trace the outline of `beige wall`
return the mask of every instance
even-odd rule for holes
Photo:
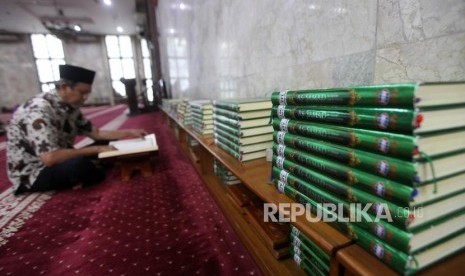
[[[23,35],[23,40],[19,42],[7,42],[0,43],[0,108],[2,107],[11,108],[20,103],[28,99],[40,91],[40,87],[29,36]]]
[[[23,41],[11,43],[0,42],[0,108],[3,107],[11,108],[21,103],[40,92],[40,87],[29,35],[23,35]],[[97,73],[94,81],[92,94],[87,103],[91,104],[108,103],[111,101],[113,93],[107,59],[104,39],[102,36],[98,41],[88,42],[63,41],[63,45],[66,63],[88,68],[96,71]],[[135,55],[136,63],[140,63],[140,67],[136,65],[136,74],[142,74],[142,63],[140,55]],[[140,52],[140,44],[137,37],[133,37],[135,50]]]
[[[274,90],[297,89],[411,81],[450,81],[465,80],[465,0],[450,0],[443,2],[432,0],[364,0],[346,1],[270,0],[185,1],[184,9],[179,8],[179,0],[160,0],[156,10],[163,78],[168,81],[180,75],[187,75],[188,85],[183,87],[178,80],[169,86],[174,97],[203,98],[221,98],[267,96]],[[179,53],[185,54],[188,65],[184,73],[173,66]]]

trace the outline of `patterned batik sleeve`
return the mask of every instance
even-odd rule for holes
[[[87,135],[91,133],[94,127],[92,123],[79,111],[78,115],[77,113],[76,125],[77,129],[77,133],[81,135]]]
[[[29,112],[24,123],[26,128],[27,134],[32,147],[38,157],[42,154],[60,149],[59,138],[59,133],[55,122],[53,116],[54,113],[49,105],[44,107],[32,109]]]

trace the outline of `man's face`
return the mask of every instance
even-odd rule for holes
[[[67,86],[66,87],[68,97],[66,98],[68,99],[67,103],[74,106],[82,106],[88,98],[91,92],[92,86],[92,85],[85,83],[77,82],[73,87]]]

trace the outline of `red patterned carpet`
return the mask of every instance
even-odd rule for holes
[[[160,149],[159,155],[155,159],[153,176],[146,178],[137,174],[129,182],[122,182],[117,167],[108,171],[107,179],[103,183],[89,188],[44,194],[36,194],[14,198],[9,191],[5,168],[0,171],[0,240],[0,275],[217,275],[260,275],[260,272],[185,155],[180,150],[176,140],[164,124],[159,113],[148,113],[126,119],[121,128],[144,128],[151,132],[155,132]],[[5,150],[0,149],[0,166],[5,167]],[[99,126],[109,122],[101,118]],[[113,118],[116,114],[112,111],[107,113]]]

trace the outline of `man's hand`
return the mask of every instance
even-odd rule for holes
[[[128,136],[124,138],[141,138],[148,134],[147,133],[145,130],[141,129],[128,129],[123,131],[127,132],[126,133],[126,136]]]
[[[104,145],[100,146],[95,146],[97,151],[97,154],[103,152],[117,150],[116,148],[110,145]]]

